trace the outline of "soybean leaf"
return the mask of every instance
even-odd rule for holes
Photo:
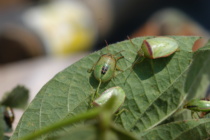
[[[200,49],[194,56],[193,62],[189,70],[189,73],[188,73],[185,85],[186,91],[187,92],[189,93],[188,98],[189,101],[192,98],[204,98],[210,84],[210,46],[210,42],[208,42],[206,46]]]
[[[84,113],[76,115],[75,117],[67,118],[65,119],[48,126],[41,129],[28,135],[27,136],[20,139],[21,140],[29,140],[39,138],[43,136],[44,135],[48,135],[54,133],[55,130],[59,130],[62,127],[67,126],[71,124],[74,124],[83,120],[87,121],[90,125],[82,126],[77,127],[71,131],[68,131],[68,134],[61,132],[62,133],[54,136],[51,135],[49,139],[67,139],[67,137],[70,139],[85,139],[83,138],[89,139],[88,136],[91,139],[116,140],[114,139],[119,140],[117,139],[124,140],[136,140],[136,138],[130,133],[112,124],[111,117],[112,119],[112,109],[115,105],[115,104],[117,97],[112,96],[106,103],[106,104],[100,107],[92,109]],[[81,135],[77,135],[79,132],[83,134]],[[94,132],[90,131],[91,128]],[[83,129],[85,130],[83,133]]]
[[[126,93],[132,93],[127,95],[127,99],[125,103],[131,112],[121,115],[121,120],[127,120],[122,122],[124,128],[130,131],[139,132],[147,130],[152,128],[173,114],[182,103],[186,97],[187,94],[184,90],[184,84],[187,72],[192,60],[191,48],[196,38],[192,38],[188,39],[184,37],[174,37],[178,42],[179,40],[180,52],[177,52],[172,56],[165,58],[157,59],[153,60],[149,59],[135,66],[134,71],[136,72],[131,73],[125,85]],[[188,51],[185,50],[188,48]]]
[[[140,139],[149,140],[206,140],[204,139],[208,140],[210,137],[210,119],[199,119],[201,120],[196,120],[182,121],[171,123],[159,126],[152,129],[148,131],[138,134],[138,136],[136,136]]]
[[[13,108],[25,108],[27,104],[29,96],[29,92],[28,89],[27,89],[23,86],[16,86],[12,91],[8,92],[5,94],[4,95],[2,101],[1,99],[1,104],[5,106],[9,106]]]
[[[16,139],[45,126],[67,117],[71,117],[79,113],[87,111],[90,107],[91,96],[94,94],[99,82],[94,78],[93,73],[88,73],[87,70],[91,68],[93,64],[97,62],[101,54],[109,52],[114,54],[122,50],[125,50],[118,55],[123,55],[126,59],[120,59],[117,64],[124,72],[118,71],[115,73],[115,77],[106,83],[102,83],[99,92],[100,93],[109,88],[115,86],[120,86],[126,91],[126,100],[122,107],[128,110],[127,112],[123,112],[119,117],[116,122],[120,126],[129,131],[141,132],[152,128],[164,120],[176,111],[186,97],[186,93],[184,90],[184,83],[189,66],[192,60],[192,47],[194,43],[199,37],[182,37],[174,36],[173,38],[178,41],[180,51],[177,52],[169,57],[156,59],[155,60],[147,59],[133,67],[131,66],[138,57],[137,52],[141,45],[143,40],[152,37],[143,37],[132,39],[133,44],[128,40],[110,45],[108,50],[105,48],[101,50],[83,58],[79,61],[59,73],[42,88],[24,113],[11,139]],[[72,126],[69,128],[63,128],[63,131],[69,131],[76,126]],[[39,139],[46,139],[43,137]]]
[[[207,44],[196,52],[193,57],[193,61],[189,69],[189,72],[188,72],[185,84],[185,89],[188,94],[187,98],[185,102],[185,103],[193,98],[203,98],[209,95],[206,95],[206,92],[207,94],[210,83],[210,77],[209,79],[210,71],[209,73],[210,66],[208,65],[210,62],[210,42],[207,43]],[[168,121],[170,122],[171,121],[186,120],[187,119],[192,118],[190,110],[185,110],[180,108]]]

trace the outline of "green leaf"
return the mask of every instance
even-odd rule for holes
[[[171,123],[159,126],[152,129],[148,131],[138,134],[138,136],[136,136],[140,139],[149,140],[202,140],[206,139],[206,140],[210,138],[210,119],[199,119],[201,120],[196,120],[182,121]]]
[[[3,100],[2,98],[1,104],[5,106],[9,106],[13,108],[25,108],[27,104],[29,97],[29,93],[28,89],[27,89],[23,86],[16,86],[12,91],[5,94],[4,95]]]
[[[84,113],[76,115],[76,116],[62,120],[51,125],[47,126],[20,139],[21,140],[29,140],[43,137],[43,135],[46,135],[53,134],[54,136],[51,135],[50,138],[48,136],[48,139],[61,139],[60,138],[64,139],[67,137],[71,137],[75,135],[75,130],[75,129],[72,130],[67,132],[67,134],[66,134],[62,132],[62,136],[61,134],[56,134],[55,136],[55,130],[59,130],[62,127],[67,126],[71,124],[74,124],[82,120],[88,121],[90,125],[83,126],[78,129],[76,128],[78,130],[82,132],[82,133],[87,133],[80,130],[83,129],[88,130],[94,128],[94,133],[92,134],[90,133],[89,132],[88,136],[78,135],[77,138],[73,138],[75,139],[80,139],[83,137],[89,137],[93,138],[91,135],[95,135],[94,136],[94,139],[96,139],[111,140],[109,139],[118,140],[136,140],[136,138],[132,136],[132,134],[112,124],[111,118],[112,114],[112,108],[116,105],[114,104],[116,101],[117,97],[113,96],[107,101],[107,103],[100,107],[94,108]],[[76,131],[77,134],[79,132],[77,131]]]
[[[172,37],[179,42],[180,51],[168,57],[153,60],[147,59],[140,63],[135,65],[131,72],[131,66],[138,57],[137,53],[144,39],[152,37],[142,37],[138,38],[132,39],[133,44],[128,40],[113,44],[109,46],[110,53],[114,54],[121,50],[125,50],[121,53],[126,59],[120,59],[118,63],[119,67],[125,71],[117,71],[114,78],[110,81],[106,83],[102,83],[99,92],[100,93],[109,88],[115,86],[120,86],[126,91],[126,100],[122,107],[128,110],[127,112],[123,112],[117,120],[116,123],[127,130],[131,131],[140,132],[152,128],[164,120],[176,111],[186,97],[186,93],[184,90],[184,82],[186,77],[186,73],[192,60],[192,47],[194,43],[199,37]],[[96,63],[100,56],[100,52],[107,53],[107,48],[102,49],[102,50],[89,55],[59,73],[44,86],[40,91],[24,113],[11,139],[15,140],[29,133],[63,119],[67,117],[71,117],[82,112],[86,112],[89,108],[91,97],[94,93],[98,85],[98,81],[94,78],[93,74],[88,73],[87,70],[91,68],[94,63]],[[68,131],[69,129],[63,127],[64,131]]]
[[[209,41],[206,46],[200,49],[194,56],[193,62],[189,70],[189,73],[188,73],[185,85],[186,92],[189,92],[188,99],[189,100],[193,98],[204,98],[209,85],[210,85],[210,65],[210,41]]]
[[[185,90],[188,94],[187,98],[185,102],[185,103],[193,98],[204,98],[206,95],[208,88],[210,84],[210,70],[209,72],[210,66],[209,67],[210,59],[210,40],[205,46],[201,48],[195,53],[193,57],[193,61],[189,69],[189,72],[188,72],[185,84]],[[182,120],[186,120],[192,118],[191,113],[191,111],[186,109],[185,110],[181,110],[181,109],[175,114],[174,114],[171,120],[176,121]]]

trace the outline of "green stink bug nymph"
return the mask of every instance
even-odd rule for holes
[[[117,86],[115,87],[113,87],[108,89],[101,94],[98,98],[93,101],[93,105],[96,106],[100,106],[104,105],[114,94],[117,98],[117,99],[114,104],[114,107],[112,109],[112,113],[113,113],[117,112],[124,102],[125,98],[125,93],[123,89],[121,87]]]
[[[112,79],[115,75],[115,70],[119,70],[123,71],[117,66],[117,61],[122,58],[124,58],[124,56],[122,56],[115,58],[115,55],[119,53],[123,51],[121,51],[114,54],[114,55],[109,53],[101,55],[101,56],[98,60],[88,72],[90,72],[94,71],[94,76],[99,82],[98,89],[97,87],[96,94],[98,94],[98,91],[101,84],[101,82],[106,82]],[[107,49],[109,52],[108,48],[108,44],[107,47]]]
[[[179,46],[177,42],[177,41],[172,38],[168,37],[164,37],[160,36],[161,37],[157,37],[144,40],[142,44],[140,49],[138,51],[139,58],[133,63],[135,64],[141,57],[140,62],[145,58],[155,59],[169,56],[174,53],[174,52],[178,50]],[[129,39],[131,43],[135,46],[132,42],[131,39]]]
[[[148,58],[153,59],[164,57],[166,57],[172,54],[176,51],[177,51],[178,47],[178,45],[177,41],[171,38],[167,37],[157,37],[153,38],[144,40],[141,48],[143,52],[143,56]]]
[[[188,109],[192,111],[192,118],[195,111],[196,112],[206,112],[205,115],[209,113],[210,113],[210,101],[209,101],[206,99],[201,100],[203,99],[194,99],[190,101],[184,105],[184,108]],[[202,116],[197,115],[199,116],[200,119]]]

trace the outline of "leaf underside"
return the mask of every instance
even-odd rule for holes
[[[138,64],[135,64],[132,69],[132,65],[138,57],[137,52],[141,45],[143,40],[152,37],[143,37],[132,39],[133,44],[128,40],[120,42],[115,44],[109,45],[109,50],[112,55],[121,50],[125,50],[118,55],[123,55],[126,59],[120,59],[117,64],[123,71],[116,71],[115,76],[112,80],[106,83],[102,83],[99,92],[100,93],[109,88],[115,86],[121,86],[125,91],[126,95],[126,99],[122,107],[128,110],[127,112],[123,112],[117,120],[116,123],[124,128],[124,129],[138,133],[152,128],[174,113],[184,100],[187,94],[184,89],[184,84],[187,72],[192,60],[192,47],[194,43],[199,37],[185,37],[171,36],[178,41],[180,51],[168,57],[153,60],[149,59],[144,59],[144,61]],[[98,81],[94,78],[93,73],[88,73],[87,70],[91,68],[94,63],[99,59],[101,53],[107,53],[107,49],[105,48],[83,58],[59,73],[46,84],[40,91],[24,113],[11,139],[15,140],[29,133],[63,119],[67,117],[70,117],[82,112],[86,112],[90,108],[89,103],[90,105],[91,96],[95,91],[98,85]],[[70,128],[63,128],[62,131],[69,131],[78,125],[75,125]],[[46,137],[44,136],[39,139],[43,139]]]

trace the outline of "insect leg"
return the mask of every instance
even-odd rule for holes
[[[121,68],[118,68],[120,67],[116,65],[116,70],[124,72],[123,71]]]
[[[198,113],[197,111],[196,113],[199,119],[203,118],[198,114]]]
[[[101,83],[101,78],[99,81],[99,84],[95,93],[94,98],[98,97],[99,95],[98,91],[99,91],[102,81]]]
[[[92,109],[93,105],[92,102],[99,96],[98,92],[101,85],[101,80],[99,80],[99,84],[97,88],[95,93],[93,95],[92,93],[90,106]]]
[[[133,63],[131,68],[133,68],[135,64],[140,63],[146,58],[143,57],[138,57],[137,60],[133,61],[135,62]]]
[[[112,55],[115,56],[120,53],[126,50],[122,50],[114,54]]]
[[[115,117],[114,122],[116,122],[116,121],[120,115],[121,114],[125,111],[128,112],[128,110],[124,108],[120,110],[119,109],[118,113],[115,114]]]

